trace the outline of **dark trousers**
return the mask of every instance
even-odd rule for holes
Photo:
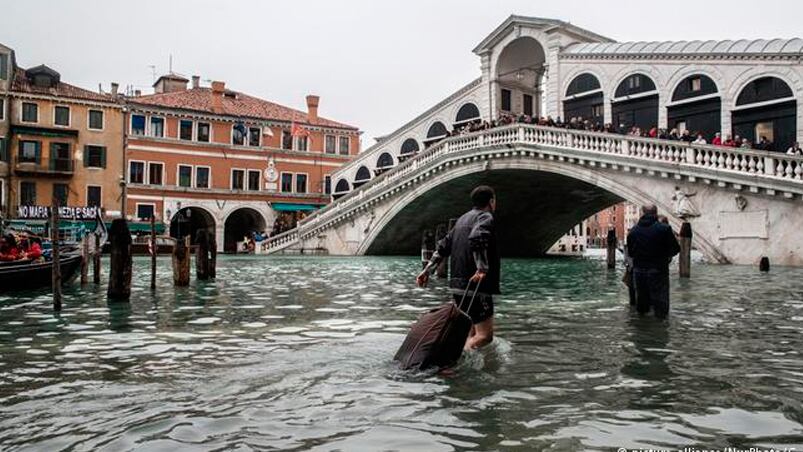
[[[645,314],[649,312],[651,308],[657,318],[663,319],[668,316],[670,303],[669,282],[669,276],[668,272],[652,269],[640,269],[636,268],[633,272],[633,279],[636,297],[636,308],[639,314]]]

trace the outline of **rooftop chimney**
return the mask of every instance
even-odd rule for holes
[[[111,94],[113,97],[117,97],[118,94],[119,84],[115,82],[112,82],[111,85]]]
[[[318,109],[320,97],[316,95],[307,95],[306,99],[308,111],[308,120],[311,122],[316,122],[318,118]]]
[[[135,97],[140,97],[142,92],[141,91],[140,89],[136,89],[134,92]]]
[[[192,88],[195,89],[200,87],[200,76],[196,75],[193,75],[192,78]]]
[[[221,81],[214,81],[211,83],[212,97],[212,111],[216,113],[222,112],[222,102],[223,94],[225,91],[225,83]]]

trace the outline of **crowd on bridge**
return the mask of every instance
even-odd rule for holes
[[[720,132],[715,133],[713,137],[706,138],[705,133],[685,130],[659,128],[655,125],[647,130],[637,126],[628,127],[622,124],[615,126],[609,122],[605,124],[580,117],[573,117],[568,121],[562,121],[560,117],[554,119],[550,116],[537,118],[529,115],[518,115],[502,114],[499,118],[491,121],[476,119],[470,122],[455,126],[453,130],[446,137],[456,136],[518,123],[594,132],[614,134],[683,142],[688,144],[721,146],[735,148],[775,151],[779,150],[774,142],[763,136],[755,143],[738,135],[732,136],[728,134],[723,137]],[[792,155],[803,156],[803,151],[796,141],[785,153]]]

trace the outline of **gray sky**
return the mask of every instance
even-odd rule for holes
[[[248,1],[122,1],[6,0],[1,7],[0,42],[16,49],[18,63],[24,67],[46,63],[61,73],[64,81],[95,90],[100,82],[107,89],[110,81],[135,85],[147,93],[153,81],[149,65],[156,65],[157,73],[167,72],[171,53],[174,72],[227,82],[227,87],[304,110],[304,95],[314,93],[321,96],[321,115],[360,127],[364,132],[363,149],[374,142],[373,137],[390,132],[480,74],[479,59],[470,51],[511,13],[561,19],[620,41],[756,38],[788,38],[802,35],[803,2],[788,0],[675,0],[658,9],[655,1],[517,0],[460,1],[450,0]]]

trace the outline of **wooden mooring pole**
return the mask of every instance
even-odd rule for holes
[[[90,255],[89,250],[89,235],[84,235],[82,242],[82,250],[81,273],[80,280],[82,285],[87,284],[88,280],[88,271]]]
[[[156,216],[152,215],[150,220],[151,232],[150,230],[151,258],[151,273],[150,286],[151,290],[156,289],[156,279],[157,257],[158,249],[156,241],[155,217]]]
[[[614,269],[616,266],[616,258],[617,240],[615,228],[608,229],[607,238],[607,269]]]
[[[101,284],[100,283],[101,263],[101,249],[100,236],[96,233],[94,233],[94,241],[95,245],[93,253],[93,283],[97,285]]]
[[[209,267],[209,279],[216,279],[216,268],[217,248],[217,244],[215,234],[209,234],[209,248],[210,252]]]
[[[210,279],[210,268],[209,246],[210,248],[209,232],[205,229],[199,229],[196,233],[196,280],[205,280]]]
[[[114,219],[109,232],[110,250],[110,273],[107,292],[107,297],[113,300],[128,301],[131,292],[132,264],[131,244],[132,242],[130,232],[126,220],[122,218]]]
[[[172,258],[174,286],[188,286],[190,281],[190,265],[189,242],[189,238],[188,236],[183,239],[177,239],[173,249]]]
[[[52,249],[52,279],[53,305],[54,311],[59,312],[62,307],[62,289],[61,284],[62,280],[61,275],[59,241],[59,201],[54,197],[52,201],[51,214],[51,221],[50,230]]]
[[[693,234],[691,226],[689,222],[683,221],[679,234],[679,239],[680,251],[678,260],[679,270],[679,277],[684,278],[689,278],[690,276],[691,257],[692,239]]]

